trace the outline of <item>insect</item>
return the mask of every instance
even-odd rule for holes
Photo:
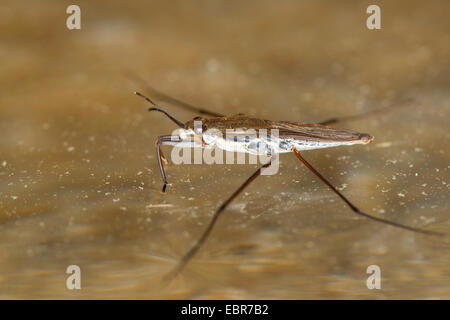
[[[344,120],[341,118],[334,118],[315,124],[310,124],[292,121],[274,121],[248,117],[243,114],[239,114],[229,117],[190,105],[168,96],[147,86],[152,93],[169,102],[175,103],[189,109],[210,117],[198,117],[183,123],[172,116],[149,98],[138,92],[134,92],[154,106],[147,110],[162,112],[180,128],[177,135],[163,135],[158,137],[156,141],[156,148],[159,168],[163,182],[163,193],[168,183],[163,164],[168,162],[161,151],[161,146],[165,145],[209,148],[215,146],[226,150],[229,142],[241,152],[254,153],[265,153],[272,158],[260,167],[233,193],[223,203],[216,211],[207,227],[201,236],[191,248],[181,259],[173,270],[169,273],[168,278],[172,278],[179,274],[201,248],[210,235],[220,216],[231,202],[254,180],[260,175],[263,170],[271,165],[278,153],[285,153],[292,152],[302,163],[337,195],[356,214],[378,222],[409,231],[430,235],[443,235],[440,233],[417,228],[405,225],[368,214],[358,208],[334,186],[302,156],[301,151],[346,145],[363,144],[369,144],[374,138],[370,134],[357,132],[352,130],[335,128],[328,125]],[[242,131],[241,139],[235,139],[231,141],[225,141],[220,135],[213,137],[207,131],[213,129],[221,133],[229,129],[260,129],[270,130],[277,129],[279,134],[276,139],[268,138],[257,141],[263,143],[264,148],[252,148],[252,139],[246,139],[245,130]],[[354,119],[368,115],[367,114],[346,117],[345,120]],[[202,125],[201,130],[195,127],[194,121],[201,121]],[[384,112],[384,108],[369,113]]]

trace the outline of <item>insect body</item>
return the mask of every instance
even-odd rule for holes
[[[269,150],[276,153],[283,153],[292,152],[293,148],[300,151],[331,147],[344,145],[363,144],[369,143],[374,139],[371,135],[346,129],[338,129],[327,126],[316,124],[311,124],[289,121],[273,121],[247,117],[243,114],[239,114],[229,117],[217,117],[211,119],[198,117],[185,123],[185,135],[201,135],[204,142],[209,146],[216,146],[225,150],[235,150],[237,149],[228,145],[239,144],[241,152],[260,154],[262,149],[263,153],[270,154]],[[262,138],[253,137],[249,137],[249,131],[258,132],[260,129],[269,131],[267,136]],[[227,131],[231,132],[234,140],[230,141],[225,138]],[[196,121],[202,124],[201,131],[196,131],[195,124]],[[258,142],[265,144],[268,148],[263,149],[258,146]],[[277,137],[269,134],[273,130],[277,130]]]

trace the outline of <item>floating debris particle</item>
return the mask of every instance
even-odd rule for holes
[[[173,207],[173,205],[171,204],[150,204],[145,207],[147,208],[156,208],[169,207]]]

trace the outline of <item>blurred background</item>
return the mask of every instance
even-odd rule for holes
[[[231,299],[239,298],[328,299],[450,298],[449,188],[450,44],[449,1],[440,1],[164,1],[13,1],[0,3],[0,299],[70,298]],[[220,219],[208,242],[180,276],[168,285],[160,281],[198,238],[218,206],[255,170],[256,165],[172,165],[166,167],[170,185],[164,195],[161,191],[162,183],[157,166],[154,143],[157,136],[171,133],[175,125],[159,113],[147,113],[148,104],[132,94],[136,89],[146,93],[145,84],[129,75],[135,74],[152,87],[192,104],[228,115],[240,112],[265,119],[313,122],[337,116],[352,115],[396,104],[408,97],[414,101],[406,107],[339,125],[376,136],[373,144],[304,152],[304,156],[363,211],[408,225],[446,233],[444,237],[423,236],[359,218],[291,154],[282,155],[279,175],[261,177],[236,199]],[[380,5],[382,30],[366,29],[366,8],[372,4]],[[81,267],[81,290],[66,289],[66,267],[74,264]],[[366,267],[377,264],[381,269],[381,290],[366,289]],[[81,7],[81,30],[66,29],[67,7],[73,3]],[[161,102],[169,112],[184,122],[196,115],[179,107]]]

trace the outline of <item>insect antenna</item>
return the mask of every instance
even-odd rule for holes
[[[155,89],[147,84],[142,78],[135,74],[130,71],[125,71],[125,73],[128,77],[133,79],[134,81],[138,82],[148,91],[154,96],[158,97],[158,99],[162,100],[169,103],[177,105],[182,108],[196,112],[200,114],[216,117],[222,117],[225,115],[195,106],[175,98],[168,95]]]
[[[184,124],[180,121],[176,119],[172,116],[162,109],[155,103],[149,98],[138,92],[135,92],[133,93],[143,98],[150,103],[156,107],[152,108],[149,108],[148,111],[158,111],[163,113],[164,114],[179,126],[179,127],[184,128]]]

